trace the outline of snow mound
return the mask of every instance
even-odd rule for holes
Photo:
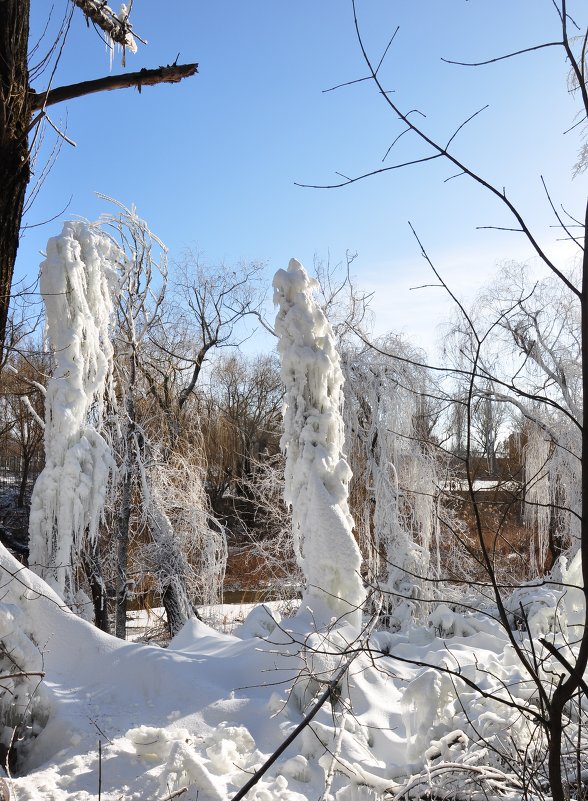
[[[249,613],[241,625],[234,628],[233,634],[242,639],[253,637],[265,638],[269,637],[281,621],[281,614],[276,610],[272,610],[267,604],[261,604],[254,607]]]
[[[466,791],[473,800],[499,796],[516,797],[518,779],[506,772],[498,754],[522,750],[543,760],[544,748],[534,719],[522,711],[538,709],[533,685],[516,656],[507,632],[486,615],[468,613],[460,624],[458,611],[446,608],[426,627],[413,624],[405,632],[376,632],[360,652],[354,626],[347,622],[316,631],[313,615],[301,613],[274,628],[269,639],[261,638],[257,626],[264,607],[259,607],[239,637],[219,633],[198,620],[189,621],[167,649],[115,640],[71,613],[51,588],[0,547],[4,594],[0,612],[0,642],[28,670],[41,666],[45,676],[30,707],[40,713],[30,723],[30,737],[18,756],[17,777],[10,781],[15,797],[54,801],[88,801],[97,797],[100,764],[103,800],[162,798],[186,787],[185,798],[191,801],[229,801],[316,704],[337,669],[353,654],[349,670],[312,720],[247,795],[259,801],[311,801],[322,796],[339,801],[381,801],[391,793]],[[579,613],[575,591],[568,587],[561,604],[570,621]],[[571,581],[579,567],[573,562],[560,567]],[[525,647],[527,632],[518,632],[519,641]],[[544,588],[535,588],[537,606]],[[545,672],[556,668],[545,659]]]

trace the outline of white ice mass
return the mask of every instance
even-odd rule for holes
[[[286,390],[284,405],[284,431],[281,444],[286,453],[285,499],[292,509],[292,522],[295,552],[306,582],[305,604],[312,610],[319,624],[344,616],[359,627],[365,594],[360,574],[361,556],[353,535],[353,523],[348,506],[348,486],[351,473],[343,454],[344,430],[341,413],[343,376],[331,326],[313,297],[315,282],[296,259],[291,259],[287,271],[279,270],[274,277],[274,301],[279,307],[275,325],[281,362],[281,374]]]
[[[46,260],[41,264],[40,289],[45,304],[47,333],[54,360],[54,370],[47,384],[45,431],[45,466],[34,487],[29,525],[30,541],[30,566],[62,596],[72,601],[75,590],[72,581],[77,552],[85,542],[95,542],[105,498],[112,461],[109,448],[100,431],[103,414],[103,400],[109,374],[112,351],[109,328],[112,309],[111,293],[116,281],[115,264],[119,253],[113,242],[86,222],[65,222],[61,235],[48,240]]]

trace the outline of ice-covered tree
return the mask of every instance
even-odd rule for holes
[[[353,473],[351,501],[361,548],[367,562],[369,580],[385,591],[385,616],[396,625],[412,618],[419,608],[424,586],[430,572],[438,576],[440,564],[431,561],[432,552],[439,553],[437,508],[438,486],[436,458],[427,435],[434,409],[427,407],[428,380],[426,370],[418,365],[424,361],[423,355],[397,337],[391,335],[377,342],[377,348],[365,346],[349,347],[344,351],[342,363],[345,377],[345,413],[347,446]]]
[[[60,235],[49,240],[46,260],[41,264],[40,287],[46,310],[47,334],[54,360],[53,374],[47,384],[45,418],[45,466],[34,487],[30,515],[30,566],[70,603],[74,601],[77,587],[76,571],[84,556],[91,584],[100,584],[96,544],[112,463],[110,447],[102,435],[104,400],[111,374],[112,348],[110,337],[113,292],[116,286],[116,266],[119,250],[110,239],[85,222],[66,222]]]
[[[506,431],[513,412],[520,416],[525,443],[522,453],[524,489],[523,501],[524,517],[529,529],[528,571],[531,576],[544,572],[564,551],[577,549],[580,540],[581,476],[581,435],[583,415],[581,332],[580,308],[569,288],[552,276],[536,279],[525,264],[509,263],[502,267],[493,282],[480,293],[476,303],[466,313],[463,309],[454,322],[452,348],[456,367],[462,371],[454,399],[456,406],[466,409],[469,394],[470,448],[483,445],[485,429],[493,429],[494,440]],[[472,322],[485,336],[472,331]]]
[[[226,545],[222,526],[214,519],[204,487],[205,463],[196,413],[189,403],[203,359],[191,358],[194,344],[191,338],[177,335],[185,330],[168,306],[168,272],[167,249],[136,212],[113,200],[119,213],[101,217],[101,224],[124,253],[117,304],[114,337],[116,356],[114,368],[119,411],[111,431],[118,478],[110,503],[111,541],[108,556],[111,580],[115,588],[115,633],[124,639],[126,632],[126,613],[129,600],[135,592],[154,591],[161,597],[171,632],[175,634],[194,613],[193,603],[214,603],[220,596],[226,558]],[[185,371],[191,373],[187,383],[181,382]]]
[[[275,327],[279,340],[278,348],[281,360],[281,375],[285,386],[284,429],[281,444],[286,453],[285,499],[292,509],[292,524],[295,553],[306,582],[303,604],[311,608],[318,623],[327,623],[334,617],[345,617],[358,627],[365,594],[360,574],[361,556],[353,535],[353,523],[348,506],[348,488],[351,472],[344,455],[344,428],[341,413],[343,376],[331,326],[312,296],[316,283],[297,260],[291,259],[287,271],[279,269],[274,278],[275,302],[279,307]]]

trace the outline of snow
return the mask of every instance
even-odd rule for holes
[[[51,588],[0,547],[0,567],[4,576],[0,628],[5,654],[2,672],[43,670],[44,678],[28,676],[20,687],[6,682],[0,700],[9,727],[17,723],[5,714],[26,709],[24,724],[15,735],[5,730],[3,743],[16,742],[17,772],[10,782],[14,798],[83,801],[98,797],[98,772],[101,765],[101,800],[161,798],[184,788],[187,801],[228,801],[301,721],[345,659],[355,656],[340,686],[340,698],[333,697],[249,793],[251,799],[374,801],[410,788],[467,789],[472,799],[495,797],[520,798],[520,784],[497,754],[526,748],[529,760],[542,760],[545,746],[532,715],[538,709],[535,686],[515,652],[510,636],[529,654],[529,632],[515,630],[512,636],[496,620],[496,609],[464,610],[448,603],[438,603],[425,623],[408,622],[400,631],[374,631],[367,642],[356,640],[356,628],[344,618],[321,629],[304,604],[294,617],[281,619],[275,605],[255,605],[233,634],[220,632],[201,621],[191,618],[166,648],[112,639],[72,613]],[[559,564],[553,583],[529,584],[517,589],[506,605],[513,616],[522,604],[532,636],[546,635],[570,658],[570,634],[584,618],[579,556]],[[534,644],[544,678],[562,672],[536,640]],[[22,690],[20,710],[9,693]]]
[[[353,535],[353,523],[348,506],[348,488],[351,472],[343,453],[344,429],[341,413],[343,376],[331,326],[313,297],[316,284],[297,260],[291,258],[287,271],[279,270],[274,277],[274,301],[279,308],[275,326],[281,363],[281,374],[286,393],[284,403],[284,431],[281,444],[286,453],[285,500],[292,508],[292,523],[295,553],[306,582],[306,590],[303,603],[311,609],[319,625],[344,615],[359,628],[365,593],[360,576],[361,556]]]
[[[10,783],[14,798],[83,801],[98,797],[99,742],[101,746],[102,800],[160,798],[185,787],[187,801],[224,801],[231,798],[300,721],[340,662],[349,626],[317,633],[305,613],[280,622],[263,606],[255,608],[237,636],[218,632],[199,620],[191,619],[166,649],[111,638],[69,611],[52,589],[0,547],[0,561],[5,577],[0,624],[20,645],[19,658],[29,670],[41,666],[46,674],[36,695],[35,730],[19,748],[20,764]],[[472,798],[482,798],[482,788],[504,784],[515,788],[516,779],[505,774],[490,750],[473,739],[508,747],[508,737],[527,743],[537,734],[523,715],[500,702],[500,698],[522,701],[531,694],[531,683],[515,657],[502,626],[487,616],[468,612],[469,627],[452,625],[448,608],[428,625],[412,625],[403,632],[378,631],[370,638],[370,649],[355,659],[344,682],[345,703],[328,703],[250,792],[248,799],[294,801],[320,798],[328,782],[332,799],[366,801],[432,776],[436,782],[471,784]],[[577,597],[568,612],[565,599],[559,598],[565,614],[575,623]],[[469,688],[462,679],[476,680],[486,695]],[[578,565],[566,567],[568,578],[575,579]],[[271,618],[276,625],[270,631],[260,621]]]

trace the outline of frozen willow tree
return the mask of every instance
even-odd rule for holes
[[[114,603],[115,634],[124,639],[129,599],[152,592],[161,598],[172,635],[193,615],[195,599],[204,604],[219,602],[227,554],[224,529],[214,517],[204,486],[205,463],[198,417],[190,403],[191,391],[181,377],[196,361],[199,370],[206,351],[192,359],[194,349],[200,350],[182,316],[182,310],[169,304],[167,248],[135,210],[104,196],[118,211],[101,217],[100,224],[121,249],[120,290],[117,295],[114,339],[116,354],[114,369],[119,410],[111,434],[118,475],[109,501],[110,547],[105,555],[106,571],[115,590]]]
[[[419,366],[423,356],[397,337],[389,336],[377,342],[377,348],[366,347],[346,348],[342,361],[345,378],[345,421],[349,456],[353,470],[352,501],[360,545],[367,562],[369,580],[384,592],[386,617],[394,626],[408,621],[419,611],[419,600],[428,577],[439,574],[439,550],[437,504],[438,488],[436,460],[430,442],[429,431],[434,411],[427,400],[427,377],[425,369]],[[437,559],[431,565],[431,554],[437,552]]]
[[[294,549],[306,583],[304,603],[311,608],[319,625],[327,623],[334,617],[345,617],[359,628],[365,593],[360,575],[361,555],[353,535],[353,523],[348,507],[348,488],[351,472],[343,453],[344,429],[341,413],[343,376],[331,326],[312,296],[316,283],[297,260],[291,259],[287,271],[279,270],[274,277],[274,301],[279,307],[275,328],[279,341],[278,348],[281,359],[281,375],[285,386],[284,427],[281,445],[286,454],[285,483],[285,501],[291,506]]]
[[[524,518],[530,533],[526,563],[530,577],[542,574],[563,554],[580,546],[581,500],[581,439],[583,416],[581,323],[581,310],[571,289],[552,276],[537,280],[526,265],[513,262],[503,266],[494,281],[480,294],[467,319],[463,312],[457,316],[452,333],[455,338],[453,348],[460,355],[456,366],[469,372],[473,412],[478,402],[494,405],[496,420],[506,409],[515,413],[522,444]]]
[[[76,590],[76,570],[84,558],[86,572],[90,572],[90,583],[100,581],[99,570],[92,557],[97,557],[97,539],[112,463],[111,450],[101,433],[104,399],[111,373],[112,349],[109,329],[112,312],[112,296],[116,281],[115,265],[120,252],[112,241],[86,222],[66,222],[60,236],[49,239],[46,260],[41,264],[40,289],[45,303],[47,334],[54,361],[54,369],[47,386],[45,418],[45,466],[35,485],[32,497],[29,529],[30,537],[30,566],[69,602],[74,602]]]

